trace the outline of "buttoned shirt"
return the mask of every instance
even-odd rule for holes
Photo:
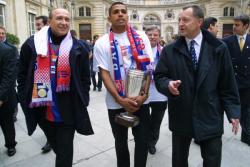
[[[201,45],[203,37],[202,32],[201,34],[201,30],[200,32],[194,39],[185,38],[186,40],[186,44],[187,42],[188,49],[190,49],[190,42],[193,40],[195,41],[194,45],[196,56],[198,62],[200,53],[201,47]]]

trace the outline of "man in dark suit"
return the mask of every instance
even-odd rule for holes
[[[16,59],[15,50],[7,45],[3,43],[0,43],[0,125],[2,129],[5,139],[5,146],[6,146],[8,150],[7,151],[8,156],[13,156],[16,152],[15,145],[16,147],[15,134],[15,130],[13,116],[14,111],[17,104],[17,98],[15,90],[16,68]]]
[[[250,145],[250,101],[249,103],[250,97],[250,36],[247,32],[247,31],[249,27],[249,17],[246,15],[239,15],[241,16],[236,16],[234,19],[234,24],[233,28],[234,32],[234,35],[232,35],[223,39],[227,45],[228,46],[232,61],[236,79],[237,81],[239,92],[241,104],[241,117],[240,121],[242,129],[241,137],[241,141],[249,145]]]
[[[200,27],[204,19],[204,14],[201,8],[196,5],[192,5],[183,8],[179,16],[179,32],[181,37],[164,48],[154,74],[155,83],[158,91],[167,96],[169,103],[169,127],[172,132],[172,167],[188,167],[188,161],[189,149],[192,138],[200,142],[201,153],[203,160],[203,166],[208,167],[220,167],[221,163],[223,124],[223,115],[224,109],[233,127],[233,133],[237,133],[240,115],[240,102],[233,70],[228,50],[225,44],[215,38],[212,34],[205,30],[201,30]]]
[[[206,17],[202,25],[202,28],[207,30],[208,31],[213,35],[216,37],[217,37],[218,31],[217,19],[213,17],[208,17],[207,19]]]
[[[13,45],[8,42],[6,38],[6,29],[2,26],[0,26],[0,42],[2,42],[10,47],[14,49],[16,58],[17,58],[16,67],[16,74],[18,69],[18,64],[19,54],[17,48]],[[13,115],[14,122],[18,121],[17,120],[18,106],[16,105],[14,114]]]

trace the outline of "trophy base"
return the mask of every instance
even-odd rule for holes
[[[125,113],[121,113],[116,115],[115,118],[115,122],[123,126],[128,127],[134,127],[138,125],[139,123],[139,118],[137,116],[130,114],[129,115],[126,111]]]

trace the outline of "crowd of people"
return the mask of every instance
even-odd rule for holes
[[[130,167],[130,156],[128,146],[128,131],[129,127],[119,123],[116,118],[119,114],[128,112],[139,119],[139,124],[131,127],[135,142],[134,161],[134,167],[146,167],[148,153],[153,155],[157,152],[156,145],[160,135],[160,127],[166,110],[168,107],[169,128],[172,133],[172,167],[188,167],[189,146],[193,138],[200,147],[204,167],[221,167],[223,124],[224,126],[224,111],[229,121],[232,125],[232,133],[237,134],[240,123],[242,128],[241,141],[250,146],[250,56],[249,52],[250,38],[248,34],[249,22],[249,17],[244,14],[234,17],[233,35],[221,39],[217,39],[218,28],[217,19],[213,17],[204,18],[204,11],[198,5],[189,5],[183,8],[179,15],[179,33],[170,43],[166,44],[161,39],[160,29],[156,26],[150,26],[146,28],[145,32],[136,30],[129,24],[127,6],[121,2],[114,2],[109,9],[108,20],[111,25],[110,31],[102,36],[95,35],[92,42],[77,39],[75,31],[70,30],[70,13],[65,9],[61,8],[53,9],[48,16],[40,16],[36,18],[36,33],[25,41],[19,54],[15,46],[9,44],[6,38],[6,31],[4,27],[0,27],[0,123],[5,139],[5,144],[8,156],[13,156],[16,152],[15,129],[14,124],[17,112],[17,103],[19,102],[24,113],[29,136],[32,135],[38,124],[48,140],[42,149],[43,154],[53,150],[56,155],[55,162],[55,167],[71,167],[73,159],[73,143],[75,131],[83,135],[94,135],[87,108],[90,100],[89,94],[91,81],[93,85],[93,91],[102,91],[102,81],[106,89],[106,104],[110,124],[115,141],[115,148],[117,160],[117,167]],[[145,77],[140,92],[134,96],[128,96],[128,75],[131,70],[143,71]],[[99,76],[96,82],[96,72]]]

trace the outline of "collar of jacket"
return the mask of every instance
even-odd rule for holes
[[[202,43],[204,40],[212,46],[216,48],[220,46],[222,43],[222,42],[211,34],[211,33],[204,29],[201,29],[202,35],[203,35],[203,39]],[[180,52],[188,56],[187,53],[188,55],[188,50],[187,45],[185,39],[185,37],[181,36],[180,38],[176,40],[176,44],[175,44],[174,48]]]

